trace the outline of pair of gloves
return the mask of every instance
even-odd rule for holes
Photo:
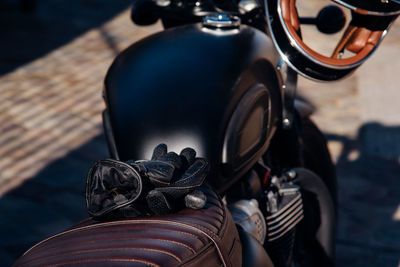
[[[186,207],[194,209],[200,209],[206,204],[206,196],[198,189],[202,184],[208,173],[210,167],[206,159],[196,157],[196,152],[190,148],[183,149],[180,155],[173,152],[168,152],[166,144],[160,144],[154,150],[151,160],[133,161],[123,162],[111,159],[97,161],[90,170],[87,178],[86,191],[86,201],[89,215],[98,219],[130,218],[155,214],[160,215],[175,212]]]

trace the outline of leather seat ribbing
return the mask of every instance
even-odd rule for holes
[[[185,209],[176,214],[103,222],[98,222],[89,218],[82,221],[70,229],[49,238],[32,247],[16,262],[14,266],[150,266],[224,266],[237,266],[241,261],[241,247],[237,231],[233,221],[219,197],[212,190],[206,191],[207,201],[205,208],[198,210]]]

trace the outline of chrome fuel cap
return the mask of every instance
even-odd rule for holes
[[[240,25],[240,18],[235,16],[233,16],[226,14],[213,14],[215,15],[211,15],[204,17],[202,23],[204,28],[205,27],[211,29],[222,29],[220,30],[227,29],[238,29]]]

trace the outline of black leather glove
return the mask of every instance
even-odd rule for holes
[[[203,182],[209,171],[209,164],[204,158],[196,158],[196,152],[190,148],[186,148],[178,155],[173,152],[167,153],[167,147],[164,143],[154,149],[151,161],[122,162],[110,159],[97,161],[89,171],[86,188],[86,198],[88,213],[94,218],[124,218],[155,214],[165,214],[173,212],[185,207],[194,208],[202,208],[206,200],[201,191],[196,190]]]
[[[146,199],[147,205],[154,214],[166,214],[178,209],[182,208],[184,203],[192,209],[196,206],[189,200],[198,197],[202,198],[201,193],[197,192],[193,195],[189,196],[183,201],[184,197],[191,193],[202,184],[209,171],[209,166],[207,161],[202,158],[196,158],[196,152],[190,148],[183,149],[179,155],[173,152],[167,153],[167,146],[164,144],[159,144],[154,150],[151,161],[141,161],[131,164],[136,167],[141,175],[147,177],[154,188],[147,194]]]
[[[143,205],[135,205],[135,208],[131,207],[132,202],[138,203],[143,202],[141,195],[143,194],[144,182],[139,174],[131,165],[117,160],[109,159],[104,159],[96,162],[91,168],[87,176],[86,191],[86,202],[89,215],[95,218],[104,218],[111,215],[115,217],[134,217],[146,213],[146,209],[143,209]]]

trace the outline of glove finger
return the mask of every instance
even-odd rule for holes
[[[182,150],[180,154],[181,158],[183,158],[186,162],[187,166],[191,166],[194,163],[196,155],[196,151],[194,149],[187,147]]]
[[[175,167],[171,164],[163,161],[159,161],[155,160],[156,161],[151,161],[141,162],[140,165],[141,166],[145,169],[145,175],[150,179],[154,186],[158,187],[159,186],[167,186],[169,185],[174,173],[175,169]]]
[[[156,190],[151,190],[146,197],[146,201],[148,206],[153,213],[160,215],[167,214],[171,212],[172,208],[165,195],[161,192]]]
[[[157,190],[170,196],[174,199],[179,199],[183,197],[193,191],[196,187],[160,187],[155,190]]]
[[[182,168],[182,161],[180,157],[174,152],[170,152],[166,154],[165,157],[162,158],[162,162],[163,161],[167,162],[171,164],[178,170]]]
[[[194,163],[190,166],[180,178],[172,184],[172,187],[179,187],[183,188],[188,187],[196,187],[201,185],[206,177],[209,171],[209,164],[207,160],[202,158],[197,158]]]
[[[167,148],[166,144],[160,144],[154,149],[153,154],[151,160],[155,160],[159,159],[167,154]]]
[[[209,171],[209,166],[208,161],[202,158],[197,158],[195,161],[178,180],[174,181],[170,186],[156,189],[171,196],[175,198],[179,198],[191,192],[198,187],[203,183]]]

